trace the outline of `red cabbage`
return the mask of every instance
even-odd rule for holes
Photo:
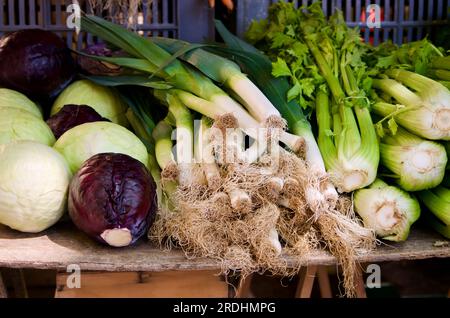
[[[10,33],[4,36],[0,40],[0,86],[19,91],[31,97],[42,100],[55,97],[61,91],[71,82],[75,75],[76,71],[76,64],[71,55],[70,51],[62,39],[52,32],[38,29],[28,29]]]
[[[62,135],[68,130],[76,126],[86,123],[90,122],[105,121],[110,121],[103,117],[95,111],[95,109],[87,105],[75,105],[69,104],[64,106],[59,112],[52,116],[46,121],[48,125],[57,139]]]
[[[91,237],[102,243],[117,247],[126,246],[132,244],[147,232],[148,228],[153,223],[157,207],[156,188],[155,182],[143,164],[127,155],[114,153],[102,153],[94,156],[86,161],[82,167],[72,179],[69,190],[69,215],[77,227]]]

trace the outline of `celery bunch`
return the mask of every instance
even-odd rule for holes
[[[366,46],[359,40],[359,31],[347,28],[341,12],[337,11],[327,20],[322,11],[320,3],[315,3],[308,7],[306,11],[296,9],[292,3],[279,2],[271,6],[268,19],[260,22],[254,22],[247,33],[247,39],[262,49],[266,49],[274,60],[272,75],[280,77],[288,76],[292,86],[287,95],[289,100],[297,100],[300,105],[305,108],[315,109],[318,125],[318,144],[328,171],[339,192],[349,192],[367,186],[375,180],[379,161],[379,148],[376,134],[369,111],[369,101],[367,97],[371,84],[366,65],[361,58],[367,50]]]

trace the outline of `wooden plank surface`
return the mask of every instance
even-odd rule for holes
[[[228,297],[228,285],[222,277],[216,275],[217,271],[208,271],[192,271],[186,272],[176,271],[154,272],[122,272],[118,273],[104,272],[91,272],[83,273],[80,278],[80,288],[67,288],[68,273],[57,273],[57,286],[55,294],[55,298],[164,298],[224,298]]]
[[[220,265],[216,260],[200,258],[187,259],[180,250],[164,251],[146,241],[142,240],[132,247],[118,249],[103,246],[93,241],[69,224],[62,224],[40,234],[23,234],[0,226],[0,267],[19,268],[54,269],[66,271],[67,265],[76,264],[84,271],[156,271],[179,270],[219,270]],[[382,245],[369,254],[358,257],[360,262],[377,262],[403,260],[423,259],[436,257],[443,258],[450,257],[450,242],[434,232],[417,228],[413,230],[408,241],[401,243],[388,243],[391,245]],[[310,256],[307,261],[307,265],[332,265],[336,263],[336,259],[325,251],[317,251]],[[300,265],[299,260],[287,256],[288,263],[293,266]]]

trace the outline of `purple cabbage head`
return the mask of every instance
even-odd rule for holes
[[[52,32],[39,29],[28,29],[10,33],[4,36],[0,40],[0,86],[19,91],[33,98],[44,100],[55,97],[60,92],[71,82],[76,73],[76,64],[69,49],[64,42],[59,36]]]
[[[156,185],[145,166],[140,162],[127,155],[115,153],[102,153],[94,156],[87,160],[82,167],[72,179],[69,190],[69,215],[77,227],[91,237],[102,243],[117,247],[127,246],[135,242],[146,233],[153,222],[157,208]]]
[[[67,131],[76,126],[86,123],[90,122],[105,121],[110,121],[103,117],[95,111],[95,109],[87,105],[75,105],[69,104],[64,106],[59,112],[52,116],[47,120],[47,123],[51,129],[56,139],[57,139]]]

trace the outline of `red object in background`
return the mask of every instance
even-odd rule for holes
[[[375,9],[371,8],[369,16],[370,22],[375,23],[376,21],[376,13]],[[369,28],[369,43],[373,45],[374,43],[374,37],[373,32],[374,34],[374,28]],[[360,19],[362,23],[367,24],[368,20],[366,18],[366,9],[363,9],[361,13],[361,17]],[[382,6],[380,9],[380,22],[384,21],[384,9]],[[365,32],[365,28],[361,28],[361,32]]]

